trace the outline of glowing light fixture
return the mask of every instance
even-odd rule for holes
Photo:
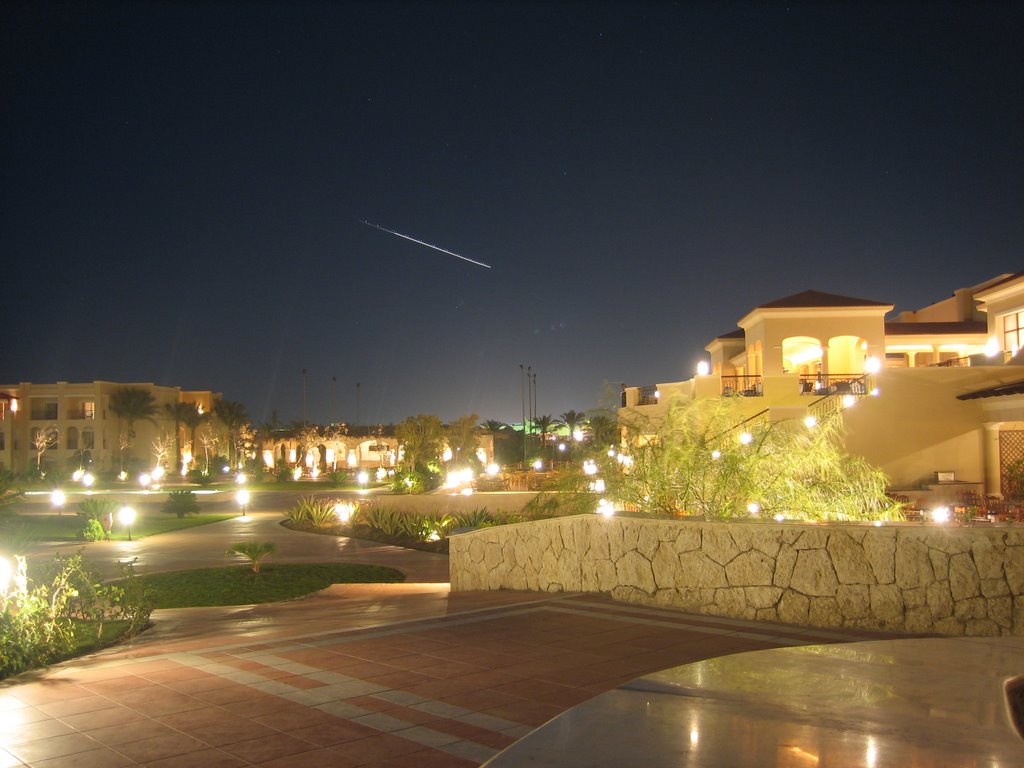
[[[707,376],[710,371],[710,367],[708,361],[701,360],[697,365],[696,371],[698,376]]]
[[[600,499],[596,509],[596,513],[608,518],[612,517],[615,512],[613,504],[606,499]]]
[[[744,431],[739,436],[739,442],[744,445],[750,445],[753,441],[753,436],[751,433]]]
[[[137,515],[136,511],[131,506],[123,506],[118,511],[118,521],[125,526],[128,534],[128,540],[132,542],[131,530],[131,526],[135,520]]]
[[[816,426],[818,422],[816,417],[813,415],[809,415],[804,418],[803,422],[806,427],[810,429]]]
[[[597,474],[598,470],[596,463],[592,460],[587,460],[583,463],[582,467],[584,474],[589,476]]]
[[[353,514],[355,511],[355,505],[350,502],[340,502],[335,505],[335,511],[340,523],[345,524],[349,523]]]
[[[864,368],[867,373],[877,373],[881,368],[881,363],[877,357],[870,357],[865,360]]]
[[[931,512],[932,521],[938,524],[944,524],[949,522],[951,518],[950,508],[943,506],[934,508]]]
[[[51,504],[55,507],[59,508],[63,507],[66,501],[66,495],[61,489],[54,489],[51,494]]]
[[[86,472],[86,473],[82,475],[81,481],[84,486],[88,488],[94,484],[95,480],[94,476],[90,473]]]
[[[995,357],[999,352],[999,345],[997,339],[994,337],[989,337],[984,348],[984,354],[988,357]],[[12,411],[13,409],[13,400],[12,402]]]
[[[756,502],[751,502],[747,504],[747,512],[754,516],[758,515],[760,511],[760,505]]]
[[[711,456],[712,460],[716,460],[720,459],[721,455],[721,451],[716,449],[712,451]]]
[[[847,394],[842,397],[842,404],[844,408],[849,408],[856,404],[857,401],[855,396],[851,394]]]
[[[236,492],[236,502],[240,509],[241,515],[239,516],[243,519],[247,518],[246,512],[250,499],[250,492],[244,488]]]
[[[491,462],[493,463],[488,464],[485,471],[489,477],[496,477],[500,472],[500,467],[498,464]]]
[[[364,471],[359,471],[356,476],[357,483],[360,485],[366,485],[369,481],[369,476],[368,472]]]
[[[543,461],[540,459],[536,459],[533,464],[533,468],[538,471],[542,470],[544,465],[543,466]]]
[[[152,481],[152,477],[147,473],[142,473],[139,477],[139,482],[141,486],[145,489],[151,485]]]

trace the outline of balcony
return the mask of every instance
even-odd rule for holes
[[[759,397],[763,396],[763,377],[760,375],[723,375],[721,378],[721,391],[723,395],[736,395],[746,397]]]
[[[660,395],[657,386],[645,386],[638,389],[638,406],[653,405],[658,405]]]
[[[866,374],[819,374],[817,375],[800,375],[800,394],[804,395],[822,397],[830,395],[837,395],[850,394],[858,396],[864,396],[868,394],[868,383]]]

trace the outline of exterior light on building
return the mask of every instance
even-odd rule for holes
[[[997,339],[994,337],[989,337],[984,348],[984,354],[988,357],[995,357],[999,352],[999,345]],[[14,410],[13,405],[14,401],[12,399],[12,410]]]
[[[128,540],[132,541],[131,533],[130,529],[136,518],[136,512],[131,506],[123,506],[118,511],[118,521],[125,526],[128,534]]]
[[[369,481],[369,476],[368,472],[364,471],[359,471],[356,476],[357,484],[365,486]]]
[[[10,407],[10,411],[15,414],[19,409],[19,402],[17,398],[12,397],[9,401]]]
[[[809,415],[804,418],[803,422],[805,426],[809,429],[814,428],[817,424],[817,418],[813,415]]]
[[[701,360],[697,365],[696,371],[698,376],[708,376],[710,369],[710,367],[707,361]]]
[[[347,462],[350,467],[354,468],[358,466],[358,458],[357,454],[355,450],[350,450],[347,458]]]
[[[274,452],[271,450],[263,450],[263,461],[265,466],[269,469],[273,469],[274,465]]]
[[[881,368],[881,363],[877,357],[870,357],[865,360],[864,367],[865,371],[872,374],[877,373]]]
[[[750,445],[753,441],[753,436],[751,433],[744,431],[739,436],[739,442],[744,445]]]
[[[655,399],[660,399],[660,390],[655,389],[654,395]]]
[[[59,509],[63,507],[66,501],[66,495],[61,489],[54,489],[51,494],[51,504],[55,507]]]
[[[932,521],[938,524],[943,524],[948,523],[951,517],[950,509],[945,506],[935,507],[931,512]]]
[[[582,468],[585,475],[594,475],[598,472],[598,468],[596,464],[593,460],[586,460],[583,464]]]
[[[335,466],[335,461],[336,457],[335,453],[335,449],[331,448],[327,448],[325,451],[325,461],[327,465]]]

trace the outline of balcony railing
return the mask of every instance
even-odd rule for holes
[[[760,375],[725,375],[721,376],[722,395],[737,395],[747,397],[758,397],[763,396],[763,377]]]
[[[952,367],[956,368],[961,367],[970,367],[970,357],[958,357],[931,364],[929,367]]]
[[[840,394],[850,394],[860,396],[868,395],[868,388],[867,377],[863,374],[819,374],[817,375],[800,375],[800,394],[811,396],[824,396]]]

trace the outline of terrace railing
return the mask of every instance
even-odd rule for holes
[[[864,396],[868,394],[868,383],[866,374],[819,374],[815,375],[799,375],[800,394],[808,396],[821,396],[850,394],[858,396]]]
[[[724,375],[721,377],[722,395],[736,395],[748,397],[758,397],[763,396],[763,377],[760,375]]]

